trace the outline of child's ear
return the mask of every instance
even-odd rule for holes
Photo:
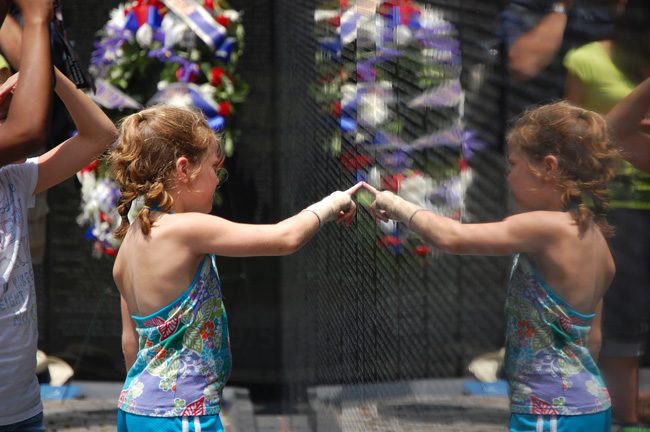
[[[176,160],[175,169],[178,182],[186,183],[189,181],[190,177],[189,173],[190,165],[189,161],[186,156],[181,156]]]
[[[546,155],[543,160],[544,170],[544,178],[547,180],[554,180],[557,176],[559,169],[559,163],[558,158],[554,155]]]

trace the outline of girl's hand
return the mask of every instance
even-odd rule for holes
[[[361,181],[345,191],[336,191],[331,194],[320,201],[311,205],[305,209],[315,213],[319,218],[321,226],[326,223],[335,219],[340,223],[350,226],[353,222],[356,211],[356,205],[352,197],[362,186]]]
[[[379,191],[369,184],[362,182],[362,186],[373,195],[374,201],[370,207],[371,214],[376,218],[385,222],[391,219],[409,225],[411,217],[421,208],[389,191]]]
[[[359,182],[347,190],[343,192],[337,191],[340,195],[339,194],[340,199],[339,204],[340,204],[337,221],[339,223],[345,224],[347,226],[351,226],[354,220],[356,212],[356,203],[351,199],[361,187],[363,183]]]

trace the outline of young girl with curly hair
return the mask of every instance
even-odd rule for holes
[[[344,192],[338,191],[291,217],[273,225],[254,225],[235,223],[210,214],[224,159],[220,143],[201,114],[186,109],[168,106],[157,106],[126,117],[121,123],[119,141],[110,158],[113,174],[122,191],[119,208],[123,221],[115,235],[123,240],[112,272],[122,300],[123,346],[128,374],[119,399],[118,431],[169,430],[192,430],[223,431],[219,416],[222,391],[230,373],[231,365],[228,326],[215,255],[236,257],[291,254],[306,244],[324,223],[335,219],[348,224],[353,220],[356,207],[351,198],[361,183]],[[145,202],[131,224],[127,216],[134,200],[139,197]]]
[[[455,254],[503,255],[516,254],[506,299],[506,345],[505,372],[509,383],[511,408],[510,431],[551,431],[594,432],[609,431],[611,427],[610,400],[597,366],[590,354],[587,337],[591,323],[599,313],[602,298],[614,276],[615,266],[605,238],[612,231],[603,214],[607,207],[606,184],[614,173],[619,153],[610,141],[605,120],[595,113],[561,102],[526,111],[508,134],[509,182],[515,203],[521,212],[495,223],[466,224],[434,214],[387,191],[378,191],[370,186],[363,184],[376,198],[370,209],[380,220],[394,219],[403,223],[437,248]]]

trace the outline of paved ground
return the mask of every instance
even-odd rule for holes
[[[362,431],[379,432],[504,432],[508,417],[508,403],[505,397],[480,397],[462,395],[464,380],[460,379],[428,380],[357,386],[325,386],[309,390],[309,403],[297,411],[302,414],[268,414],[280,411],[272,407],[280,405],[253,406],[247,390],[240,388],[227,388],[224,394],[224,406],[222,417],[227,432],[358,432]],[[82,382],[73,384],[82,386],[85,399],[57,401],[45,401],[45,418],[48,431],[78,432],[83,431],[114,431],[116,415],[115,403],[120,389],[120,383],[94,383]],[[650,370],[644,370],[641,377],[642,389],[646,391],[650,390]]]
[[[225,403],[222,418],[227,432],[327,432],[332,431],[349,432],[368,431],[387,432],[391,431],[492,432],[501,431],[507,417],[507,402],[505,398],[481,398],[462,396],[424,396],[417,394],[423,391],[431,393],[448,391],[457,392],[462,380],[454,380],[454,385],[439,385],[435,380],[425,388],[421,385],[390,384],[377,386],[364,386],[356,388],[323,387],[314,390],[311,404],[301,409],[306,413],[286,415],[267,413],[275,411],[274,404],[256,407],[267,414],[256,414],[246,389],[228,388],[224,395]],[[86,432],[114,431],[116,414],[115,402],[120,388],[119,383],[90,383],[82,382],[73,384],[82,387],[85,399],[44,401],[47,431]],[[400,394],[405,389],[408,394]]]

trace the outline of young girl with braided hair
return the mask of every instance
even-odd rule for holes
[[[339,222],[351,224],[357,207],[350,197],[361,187],[360,183],[344,192],[338,191],[291,217],[273,225],[252,225],[235,223],[210,214],[224,159],[220,143],[201,114],[186,109],[162,105],[147,109],[127,117],[121,122],[119,140],[110,157],[112,172],[122,191],[119,210],[124,220],[115,235],[123,241],[115,261],[113,275],[121,295],[123,330],[123,346],[128,374],[119,399],[118,431],[167,430],[188,430],[191,423],[197,431],[223,431],[219,417],[222,390],[230,374],[231,364],[227,321],[216,264],[215,255],[236,257],[291,254],[304,246],[323,224],[338,218]],[[144,207],[130,224],[127,215],[134,200],[139,197],[144,200]]]
[[[612,230],[605,220],[604,212],[607,207],[606,184],[614,173],[619,153],[609,140],[606,123],[599,114],[559,102],[527,111],[514,125],[507,137],[510,170],[508,180],[516,205],[521,212],[495,223],[466,224],[434,214],[387,191],[379,191],[368,185],[363,186],[376,197],[370,209],[381,220],[393,219],[403,223],[437,248],[455,254],[505,255],[516,254],[506,300],[506,346],[505,371],[509,384],[511,408],[510,431],[547,431],[596,432],[609,431],[611,427],[610,399],[602,378],[589,350],[587,337],[591,323],[599,315],[601,300],[614,275],[615,267],[605,238]]]

